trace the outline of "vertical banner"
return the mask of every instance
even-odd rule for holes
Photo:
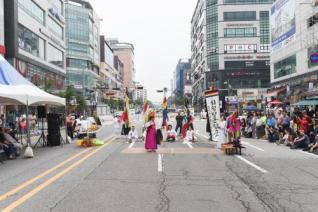
[[[206,97],[206,101],[208,117],[209,119],[212,136],[212,140],[216,142],[219,136],[219,132],[220,114],[220,104],[218,92],[209,91],[205,93]]]

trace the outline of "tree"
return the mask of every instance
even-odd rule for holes
[[[78,96],[80,95],[76,96],[77,104],[77,108],[75,108],[79,111],[80,111],[84,112],[87,108],[87,106],[85,98],[82,96]]]
[[[176,97],[175,101],[174,102],[175,105],[180,106],[184,105],[184,101],[185,101],[184,97]]]

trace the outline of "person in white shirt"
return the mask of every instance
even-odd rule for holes
[[[172,125],[169,125],[168,127],[167,136],[167,140],[168,142],[172,142],[177,141],[177,133],[173,128],[172,130]]]
[[[136,131],[134,126],[132,126],[130,131],[129,132],[128,137],[129,143],[136,142],[137,138],[138,140],[138,135],[137,131]]]
[[[186,137],[184,139],[183,144],[191,143],[194,142],[195,138],[195,136],[194,131],[192,126],[189,126],[189,128],[186,133]]]

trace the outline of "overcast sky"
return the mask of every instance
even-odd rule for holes
[[[148,90],[148,99],[154,101],[162,101],[162,94],[157,94],[156,90],[166,87],[170,88],[173,71],[177,64],[179,58],[190,58],[190,23],[196,4],[197,0],[105,0],[89,0],[98,14],[103,20],[101,23],[101,33],[107,37],[116,37],[121,41],[134,43],[135,50],[136,81],[142,83]]]

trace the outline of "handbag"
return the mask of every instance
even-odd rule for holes
[[[30,145],[29,143],[25,150],[24,154],[24,158],[33,158],[34,156],[33,150]]]

